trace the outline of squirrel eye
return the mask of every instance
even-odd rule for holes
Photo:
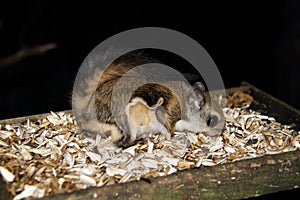
[[[219,119],[218,118],[216,115],[210,115],[207,119],[206,123],[207,123],[208,126],[213,127],[217,124]]]

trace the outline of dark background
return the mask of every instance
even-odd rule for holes
[[[0,119],[61,110],[70,109],[70,96],[74,80],[78,69],[83,60],[94,47],[107,38],[122,31],[137,27],[150,26],[165,27],[179,31],[193,38],[205,48],[217,65],[227,88],[239,85],[241,81],[247,81],[278,98],[299,109],[300,105],[300,99],[298,79],[299,75],[300,53],[300,4],[297,0],[281,1],[275,1],[270,3],[255,1],[248,3],[215,3],[217,2],[193,4],[183,1],[166,4],[154,1],[130,3],[126,2],[108,2],[104,1],[86,2],[63,1],[62,2],[49,1],[10,1],[5,4],[0,3],[0,60],[14,54],[19,50],[49,43],[58,44],[57,48],[44,53],[26,57],[19,61],[9,65],[0,66]]]
[[[226,87],[239,86],[241,81],[247,81],[278,98],[295,107],[300,109],[300,86],[299,82],[300,46],[300,4],[298,0],[276,1],[252,1],[242,3],[234,2],[221,4],[217,2],[193,4],[187,1],[173,2],[169,4],[152,1],[141,1],[133,3],[125,2],[113,2],[99,1],[95,2],[79,1],[48,1],[9,1],[0,3],[0,61],[22,49],[50,43],[54,43],[58,45],[56,49],[48,51],[43,54],[32,55],[10,65],[0,65],[0,119],[63,110],[70,109],[70,96],[73,84],[77,71],[83,60],[94,47],[110,36],[129,29],[146,26],[153,26],[169,28],[179,31],[191,37],[200,43],[212,57],[221,72]]]

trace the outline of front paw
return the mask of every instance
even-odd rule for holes
[[[113,141],[114,144],[119,147],[124,148],[129,147],[131,144],[130,136],[127,134],[122,134],[121,138],[120,136],[118,140]]]
[[[180,120],[176,122],[175,127],[175,131],[181,132],[185,130],[186,129],[185,124],[186,126],[186,122],[182,120]]]
[[[163,136],[168,140],[172,139],[171,138],[171,133],[165,128],[160,131]]]

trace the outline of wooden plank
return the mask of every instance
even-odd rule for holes
[[[250,89],[251,94],[255,100],[259,102],[258,106],[253,107],[254,110],[258,110],[262,112],[264,114],[275,117],[278,121],[284,124],[290,124],[292,123],[296,125],[295,129],[300,130],[300,111],[291,106],[284,102],[274,97],[269,94],[250,84],[246,82],[242,82],[242,86],[240,87],[249,87]]]
[[[63,194],[47,197],[46,200],[69,200],[94,199],[172,199],[238,199],[252,197],[280,191],[293,189],[300,186],[300,151],[296,151],[274,155],[269,155],[258,158],[228,163],[212,167],[201,167],[197,169],[182,171],[172,175],[165,177],[152,178],[148,180],[143,180],[103,187],[101,188],[91,188],[74,192],[70,194]]]
[[[0,120],[0,123],[3,124],[4,124],[21,123],[27,121],[29,118],[29,120],[33,120],[33,121],[41,119],[46,117],[51,113],[49,112],[50,113],[46,113],[34,115],[20,117],[8,119],[4,119]],[[64,110],[66,111],[62,111],[60,112],[70,113],[73,111],[71,110]]]
[[[280,191],[293,189],[300,186],[300,151],[296,151],[285,153],[265,156],[258,158],[229,163],[211,167],[202,167],[195,169],[182,171],[169,176],[137,181],[98,188],[90,188],[69,193],[56,195],[47,197],[44,199],[136,199],[227,199],[235,199],[246,198]],[[276,115],[280,119],[287,122],[294,120],[299,127],[300,112],[249,84],[245,84],[242,87],[227,89],[227,92],[232,93],[238,89],[244,91],[250,90],[252,95],[263,104],[265,109],[273,115]],[[16,123],[28,120],[28,118],[32,120],[40,119],[49,115],[47,114],[36,115],[11,119],[1,120],[0,123]],[[2,180],[0,180],[0,199],[11,199],[11,197],[7,192]]]

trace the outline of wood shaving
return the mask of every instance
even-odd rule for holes
[[[293,126],[280,124],[273,118],[249,109],[249,105],[253,102],[253,98],[247,94],[238,92],[228,97],[228,106],[223,109],[226,121],[225,129],[222,135],[218,137],[211,137],[201,133],[196,134],[177,132],[170,140],[166,140],[162,135],[158,134],[143,140],[132,146],[125,149],[118,148],[113,145],[109,138],[102,138],[98,136],[94,139],[89,138],[79,139],[80,131],[73,116],[69,112],[50,113],[47,117],[34,121],[28,120],[22,123],[0,124],[0,171],[10,193],[17,199],[32,197],[38,198],[59,193],[69,192],[94,186],[98,187],[158,176],[164,176],[175,173],[179,170],[190,169],[203,166],[208,167],[230,162],[290,151],[300,150],[300,132],[293,130]]]

